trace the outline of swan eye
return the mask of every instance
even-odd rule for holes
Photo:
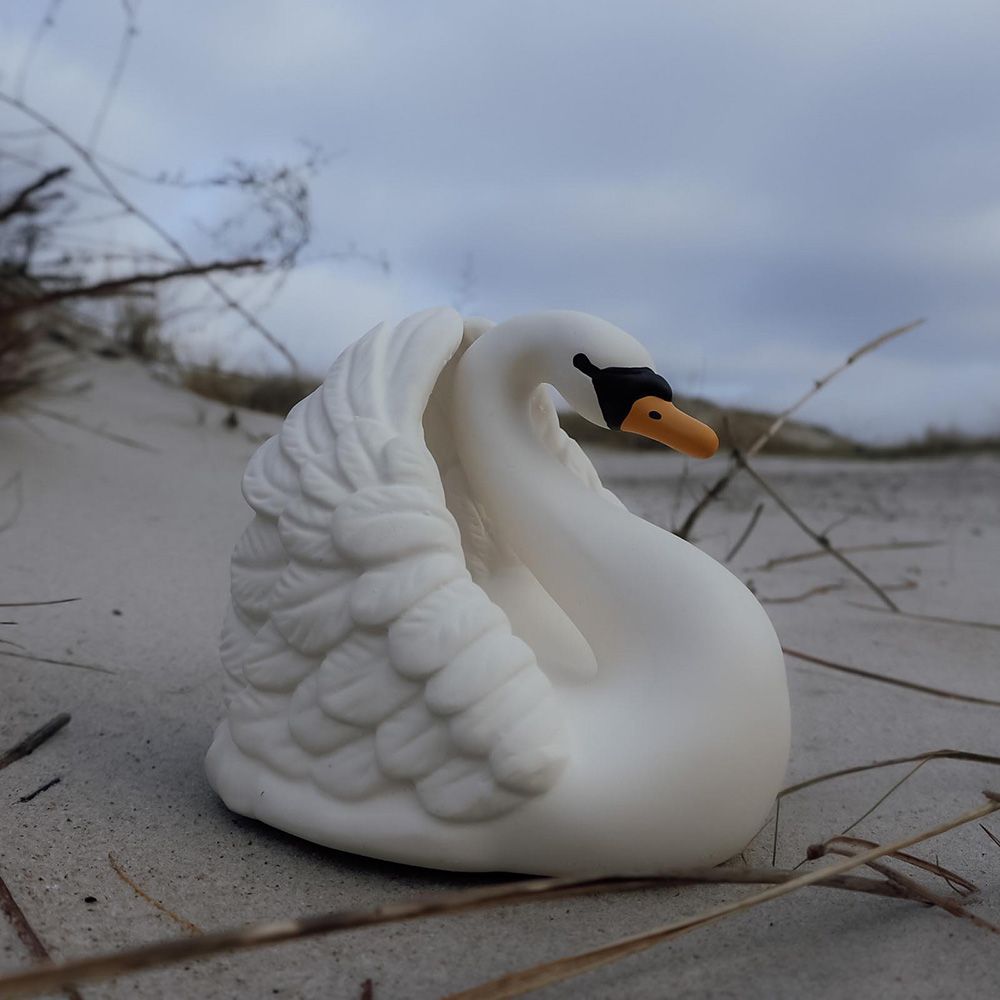
[[[662,415],[659,411],[655,410],[651,410],[648,415],[650,419],[657,420],[662,419]]]

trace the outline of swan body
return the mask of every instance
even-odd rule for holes
[[[784,777],[789,747],[789,706],[783,658],[772,625],[753,595],[720,564],[692,545],[628,512],[602,484],[582,450],[561,431],[545,385],[553,385],[578,412],[599,425],[637,431],[697,455],[712,451],[714,434],[673,407],[668,383],[652,372],[648,353],[624,331],[585,313],[551,312],[519,317],[496,326],[437,308],[373,330],[341,354],[321,387],[292,410],[280,432],[257,450],[244,475],[243,492],[255,515],[232,555],[232,601],[220,642],[227,710],[206,758],[208,778],[229,808],[321,844],[388,860],[452,870],[501,870],[543,874],[643,871],[718,863],[740,851],[763,823]]]

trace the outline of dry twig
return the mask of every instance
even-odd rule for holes
[[[903,764],[918,762],[904,777],[895,783],[874,805],[842,831],[843,836],[875,811],[892,793],[908,780],[924,765],[932,760],[947,759],[1000,766],[1000,756],[949,749],[940,749],[909,756],[883,759],[864,765],[858,765],[823,773],[784,788],[776,797],[772,849],[772,865],[776,864],[780,820],[781,804],[785,797],[819,784],[842,777]]]
[[[16,744],[0,755],[0,770],[29,755],[50,739],[71,720],[71,715],[67,713],[60,713],[43,725],[29,734]],[[5,652],[1,655],[9,656],[14,654]]]
[[[83,430],[110,441],[140,450],[155,454],[159,453],[159,449],[136,439],[92,425],[63,413],[29,403],[22,403],[22,408],[52,420]]]
[[[9,491],[13,493],[13,502],[9,513],[0,519],[0,532],[7,530],[15,523],[23,507],[23,481],[21,472],[16,470],[6,481],[0,485],[0,496]]]
[[[103,188],[103,192],[116,202],[125,212],[138,220],[167,245],[184,265],[194,268],[198,264],[181,242],[127,196],[104,169],[91,151],[50,118],[29,105],[19,96],[0,91],[0,102],[14,108],[58,139],[84,163]],[[299,371],[298,363],[288,349],[264,323],[237,300],[210,273],[199,276],[225,306],[240,316],[243,321],[261,335],[285,360],[295,374]]]
[[[718,921],[726,917],[816,883],[828,875],[841,874],[990,814],[1000,809],[1000,796],[985,792],[988,799],[986,804],[923,832],[904,838],[889,845],[876,847],[853,855],[831,865],[809,872],[789,881],[736,901],[713,908],[695,916],[679,920],[654,930],[631,936],[602,947],[512,973],[476,987],[451,995],[447,1000],[499,1000],[520,995],[553,983],[559,982],[647,949],[656,944]]]
[[[874,592],[883,602],[889,610],[898,613],[899,609],[885,591],[857,566],[832,545],[829,539],[810,528],[791,506],[748,462],[740,452],[734,450],[733,459],[737,466],[746,470],[761,488],[765,490],[785,513],[807,534],[819,545],[825,549],[839,562]]]
[[[927,764],[929,760],[925,759],[915,764],[904,776],[896,781],[874,804],[855,820],[841,831],[841,836],[844,836],[875,812],[882,804],[904,784],[910,780],[921,768]]]
[[[70,173],[70,168],[63,166],[46,171],[35,180],[23,187],[10,198],[5,205],[0,206],[0,224],[19,214],[35,214],[37,207],[32,204],[31,198],[40,191],[54,183],[63,179]]]
[[[815,381],[812,387],[795,402],[775,418],[771,425],[745,450],[746,457],[751,458],[758,454],[781,428],[797,411],[817,394],[832,380],[850,367],[861,358],[892,340],[920,326],[925,320],[920,319],[885,332],[852,352],[845,361]],[[721,495],[738,470],[737,462],[731,461],[729,467],[706,491],[701,500],[693,507],[676,533],[682,538],[688,538],[698,519],[711,502]]]
[[[882,875],[914,897],[944,910],[954,916],[965,919],[992,933],[1000,935],[1000,927],[970,912],[956,900],[944,897],[932,892],[918,882],[898,872],[890,866],[881,861],[869,861],[866,866]],[[872,843],[854,838],[838,837],[819,845],[810,846],[809,853],[810,860],[832,853],[847,857],[855,857],[859,852],[855,844],[863,848]],[[933,872],[950,884],[953,873],[912,856],[897,852],[890,856]]]
[[[27,794],[19,797],[18,801],[21,803],[27,803],[31,801],[39,795],[62,781],[60,776],[51,779]]]
[[[644,877],[538,878],[423,897],[409,902],[388,904],[369,910],[335,912],[289,920],[251,924],[233,929],[160,942],[124,951],[93,956],[0,977],[0,996],[36,996],[66,983],[102,980],[137,971],[287,941],[353,929],[426,917],[448,915],[497,906],[565,898],[578,895],[647,889],[659,886],[698,883],[783,885],[801,880],[794,873],[773,869],[709,868]],[[823,887],[903,899],[905,894],[890,884],[868,878],[839,874],[831,870],[828,874],[819,871],[811,883]]]
[[[974,752],[950,749],[940,749],[907,756],[883,759],[867,764],[852,766],[821,774],[786,787],[778,795],[778,800],[815,785],[846,776],[901,764],[943,759],[980,763],[1000,766],[1000,756]]]
[[[917,541],[909,541],[848,546],[839,546],[838,550],[842,553],[850,553],[929,548],[943,544],[942,540],[921,540]],[[752,568],[754,572],[771,570],[778,566],[831,556],[831,552],[826,547],[816,550],[773,558],[761,565]],[[827,529],[822,533],[824,538],[830,529]]]
[[[75,602],[81,600],[80,598],[67,598],[65,599],[59,599],[39,601],[13,602],[0,602],[0,607],[8,608],[44,606]]]
[[[193,264],[171,268],[163,271],[133,273],[124,277],[93,283],[89,285],[74,285],[64,288],[47,290],[32,298],[21,299],[0,307],[0,318],[10,318],[69,300],[84,298],[106,298],[120,295],[139,286],[153,285],[181,278],[198,277],[221,272],[230,272],[262,268],[266,262],[259,258],[245,258],[231,261],[216,261],[203,264]]]
[[[755,527],[765,507],[764,503],[760,502],[756,506],[747,525],[735,543],[724,558],[724,562],[730,562],[740,550],[749,538]]]
[[[975,884],[957,873],[937,864],[903,851],[896,851],[889,857],[938,877],[944,881],[959,894],[968,896],[978,891],[979,887]],[[831,845],[846,845],[853,848],[868,849],[877,846],[876,842],[862,838],[850,837],[842,834],[829,839],[820,845],[811,845],[808,852],[810,861],[822,856]]]
[[[19,938],[33,958],[42,962],[51,962],[50,956],[44,944],[30,923],[4,880],[0,875],[0,909],[5,915]],[[76,989],[70,985],[62,986],[63,993],[71,1000],[82,1000]]]
[[[101,665],[84,663],[68,660],[38,656],[33,654],[11,652],[4,650],[0,652],[0,656],[20,659],[33,662],[64,666],[109,674],[116,674],[116,670]]]
[[[774,596],[756,595],[761,603],[784,604],[799,603],[809,598],[843,589],[844,584],[840,582],[814,586],[799,594],[786,596]]]
[[[114,65],[107,85],[88,137],[87,146],[91,151],[95,148],[126,66],[133,42],[138,34],[135,0],[122,0],[125,23]]]
[[[983,697],[963,694],[893,677],[856,667],[851,666],[782,646],[783,652],[798,659],[839,672],[938,697],[973,704],[985,705],[993,707],[1000,707],[1000,701]]]
[[[108,855],[109,864],[118,877],[140,897],[177,924],[188,934],[202,934],[201,928],[189,920],[175,913],[158,900],[150,895],[130,877],[121,864],[110,851]]]
[[[934,624],[942,624],[996,631],[1000,631],[1000,623],[980,620],[961,619],[952,617],[911,612],[895,609],[894,613],[911,620],[926,622]],[[878,612],[884,612],[892,610],[858,602],[851,601],[847,603],[855,607]]]

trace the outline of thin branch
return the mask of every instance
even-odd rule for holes
[[[258,258],[246,258],[232,261],[217,261],[174,268],[165,271],[136,273],[87,285],[49,290],[34,298],[18,300],[8,305],[0,306],[0,317],[11,317],[30,312],[67,300],[85,298],[100,298],[116,296],[137,286],[152,285],[181,278],[204,276],[211,273],[228,272],[263,267],[266,262]]]
[[[12,602],[0,602],[0,607],[5,608],[30,607],[55,605],[80,601],[80,598],[66,598],[64,599],[59,599],[40,601]]]
[[[894,613],[911,620],[973,628],[995,631],[1000,631],[1000,623],[987,621],[962,619],[945,616],[916,613],[897,609]],[[885,613],[888,609],[857,602],[850,601],[851,605],[862,609]]]
[[[121,864],[110,851],[108,855],[109,864],[118,877],[140,897],[177,924],[188,934],[202,934],[202,929],[189,920],[177,914],[149,894],[130,877]]]
[[[923,759],[914,765],[903,777],[898,780],[864,813],[841,831],[841,836],[844,836],[854,829],[869,816],[873,814],[889,797],[905,783],[909,781],[920,769],[928,763],[928,759]]]
[[[756,595],[761,603],[782,604],[798,603],[812,597],[836,591],[843,589],[844,584],[840,582],[814,586],[799,594],[779,597],[773,596]]]
[[[740,550],[749,538],[755,527],[765,507],[764,502],[759,502],[756,506],[750,518],[748,523],[734,545],[724,557],[724,562],[729,563]]]
[[[103,428],[86,423],[78,419],[32,403],[22,402],[21,407],[42,416],[81,429],[116,443],[155,454],[159,453],[159,449],[136,439],[107,430]]]
[[[19,97],[23,97],[31,65],[38,50],[45,34],[54,26],[56,15],[64,0],[50,0],[45,12],[30,41],[17,73],[15,84],[15,91]]]
[[[845,546],[839,546],[840,553],[852,553],[930,548],[939,546],[943,544],[943,540],[922,540]],[[753,571],[769,571],[781,565],[806,561],[831,556],[830,550],[826,548],[819,549],[770,559],[762,565],[753,567]],[[829,528],[820,533],[822,537],[827,537]]]
[[[970,912],[956,900],[943,897],[931,891],[913,879],[898,872],[890,866],[881,861],[869,861],[866,866],[882,875],[912,896],[934,906],[941,908],[953,916],[965,919],[992,933],[1000,935],[1000,927]],[[841,838],[835,838],[822,845],[815,845],[810,850],[810,857],[819,857],[830,853],[853,858],[859,853],[837,843]],[[940,870],[935,874],[943,874],[944,870]],[[855,838],[845,838],[851,842]],[[892,857],[900,857],[899,853]],[[816,855],[811,854],[815,849]]]
[[[125,69],[131,49],[138,32],[136,21],[136,13],[131,0],[122,0],[125,17],[125,24],[113,68],[100,105],[97,112],[86,144],[89,151],[94,151]]]
[[[368,910],[341,911],[272,922],[261,922],[227,930],[179,939],[172,939],[117,952],[97,955],[0,977],[0,996],[37,996],[65,983],[104,980],[128,973],[251,948],[359,928],[435,916],[451,915],[485,908],[609,892],[630,891],[682,884],[771,884],[780,886],[801,879],[790,872],[774,869],[703,868],[644,877],[541,878],[525,880],[422,897],[408,902],[387,904]],[[902,899],[904,894],[887,883],[867,878],[820,871],[812,883],[823,887]]]
[[[839,672],[946,699],[1000,708],[1000,700],[990,699],[978,696],[966,695],[934,687],[881,674],[861,668],[851,666],[782,646],[783,652],[798,659]]]
[[[0,522],[0,532],[7,530],[15,523],[23,507],[23,481],[22,474],[19,469],[10,476],[0,487],[0,495],[10,490],[14,495],[14,501],[11,511]]]
[[[1000,756],[950,749],[941,749],[908,756],[884,759],[868,764],[858,765],[821,774],[786,787],[777,795],[780,799],[808,788],[837,778],[892,766],[926,760],[947,759],[1000,766]]]
[[[33,662],[72,667],[100,673],[114,674],[118,671],[104,666],[54,658],[50,658],[21,653],[15,653],[4,650],[0,652],[0,657],[9,657]]]
[[[0,755],[0,770],[29,755],[50,739],[71,720],[71,715],[67,713],[60,713],[36,730],[30,733],[20,741]],[[14,654],[5,652],[1,655],[9,656]]]
[[[909,836],[889,845],[875,847],[754,894],[646,932],[630,936],[604,946],[506,975],[476,987],[449,996],[446,1000],[499,1000],[522,995],[532,990],[565,980],[647,949],[658,943],[681,935],[818,882],[829,875],[839,875],[988,815],[1000,809],[1000,797],[985,792],[988,800],[985,804],[923,832]]]
[[[738,470],[738,466],[732,460],[729,466],[723,474],[710,486],[706,490],[702,497],[693,507],[675,533],[682,539],[688,539],[697,521],[708,506],[722,494]]]
[[[756,482],[801,529],[828,552],[875,593],[891,611],[898,613],[900,609],[884,590],[856,565],[833,546],[829,539],[811,529],[791,506],[748,462],[740,452],[734,450],[733,458],[738,467],[745,469]]]
[[[746,451],[747,456],[751,458],[758,454],[789,419],[831,381],[854,364],[860,358],[921,325],[925,320],[919,319],[888,331],[862,345],[849,355],[845,361],[815,381],[812,387],[794,403],[779,414],[768,428],[758,436]],[[710,503],[720,496],[738,470],[737,462],[731,461],[729,467],[709,488],[688,514],[677,533],[682,538],[688,538],[698,519]]]
[[[955,891],[967,896],[978,892],[979,887],[959,874],[940,865],[903,851],[896,851],[889,857],[933,875],[943,880]],[[822,845],[813,845],[809,850],[810,861],[822,856],[823,849],[833,845],[846,845],[850,847],[868,849],[877,846],[875,842],[867,839],[847,836],[842,834],[826,840]]]
[[[18,937],[33,957],[40,962],[51,962],[51,958],[44,944],[30,923],[11,892],[4,879],[0,875],[0,910],[4,913]],[[82,1000],[76,989],[71,986],[62,986],[62,990],[69,1000]]]
[[[57,784],[61,783],[61,777],[57,776],[38,787],[30,793],[19,797],[18,801],[21,803],[26,803],[31,801],[39,795]]]
[[[47,116],[28,105],[19,97],[0,91],[0,101],[17,110],[49,131],[73,151],[87,166],[109,196],[145,225],[178,255],[181,261],[188,266],[196,266],[196,262],[180,241],[128,197],[111,178],[88,149]],[[265,339],[285,359],[293,373],[298,374],[299,368],[297,361],[288,349],[261,321],[243,306],[209,273],[200,276],[225,305],[236,313]]]
[[[850,354],[844,362],[816,380],[811,388],[789,407],[781,413],[763,433],[746,450],[746,457],[752,458],[761,451],[793,414],[820,392],[829,382],[849,368],[861,358],[899,337],[921,326],[926,321],[921,318],[889,330],[863,345]]]
[[[47,171],[34,181],[16,193],[4,206],[0,207],[0,223],[6,222],[10,218],[18,214],[25,213],[30,214],[35,210],[30,201],[31,197],[39,191],[65,177],[70,173],[70,167],[62,166]]]

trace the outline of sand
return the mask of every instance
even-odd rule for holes
[[[91,429],[36,414],[0,419],[0,484],[19,471],[24,502],[17,511],[15,487],[0,490],[0,519],[17,514],[0,538],[3,568],[0,601],[80,599],[70,604],[4,610],[0,636],[23,646],[0,645],[0,751],[62,710],[73,714],[69,725],[33,754],[0,771],[0,873],[53,956],[60,959],[182,935],[182,920],[210,930],[252,920],[363,906],[492,880],[392,866],[322,849],[231,814],[213,796],[200,766],[220,707],[216,639],[226,596],[228,555],[248,517],[238,484],[255,443],[279,426],[271,417],[241,412],[237,428],[225,426],[226,409],[164,383],[130,360],[94,361],[82,371],[89,388],[39,404]],[[801,892],[543,992],[550,997],[929,997],[992,995],[1000,985],[1000,940],[969,923],[914,904],[816,889]],[[81,988],[84,997],[358,997],[369,978],[376,998],[432,998],[518,968],[607,942],[753,891],[719,885],[564,901],[360,931],[160,970]],[[1000,622],[1000,460],[993,455],[890,463],[759,459],[759,467],[810,523],[843,546],[918,542],[932,545],[861,552],[856,560],[909,612]],[[926,685],[1000,700],[1000,631],[929,622],[870,610],[878,600],[829,557],[772,566],[767,561],[816,547],[768,500],[760,522],[731,565],[762,596],[785,646]],[[956,702],[837,673],[788,658],[794,733],[789,782],[836,768],[944,747],[1000,754],[1000,708]],[[981,788],[1000,789],[1000,767],[938,760],[929,764],[853,831],[880,840],[906,835],[979,804]],[[855,821],[906,771],[897,768],[830,782],[785,800],[777,842],[777,864],[796,865],[809,845]],[[720,458],[687,470],[678,457],[597,451],[594,460],[633,511],[669,526],[724,464]],[[980,884],[975,912],[1000,921],[1000,849],[976,823],[917,850]],[[762,494],[744,475],[698,525],[698,543],[720,559],[737,539]],[[7,922],[0,919],[0,970],[22,967],[32,959]],[[773,824],[744,854],[750,864],[770,864]],[[108,855],[153,901],[138,895],[113,868]],[[25,802],[19,801],[55,777],[59,782]],[[984,823],[1000,837],[1000,814]]]

